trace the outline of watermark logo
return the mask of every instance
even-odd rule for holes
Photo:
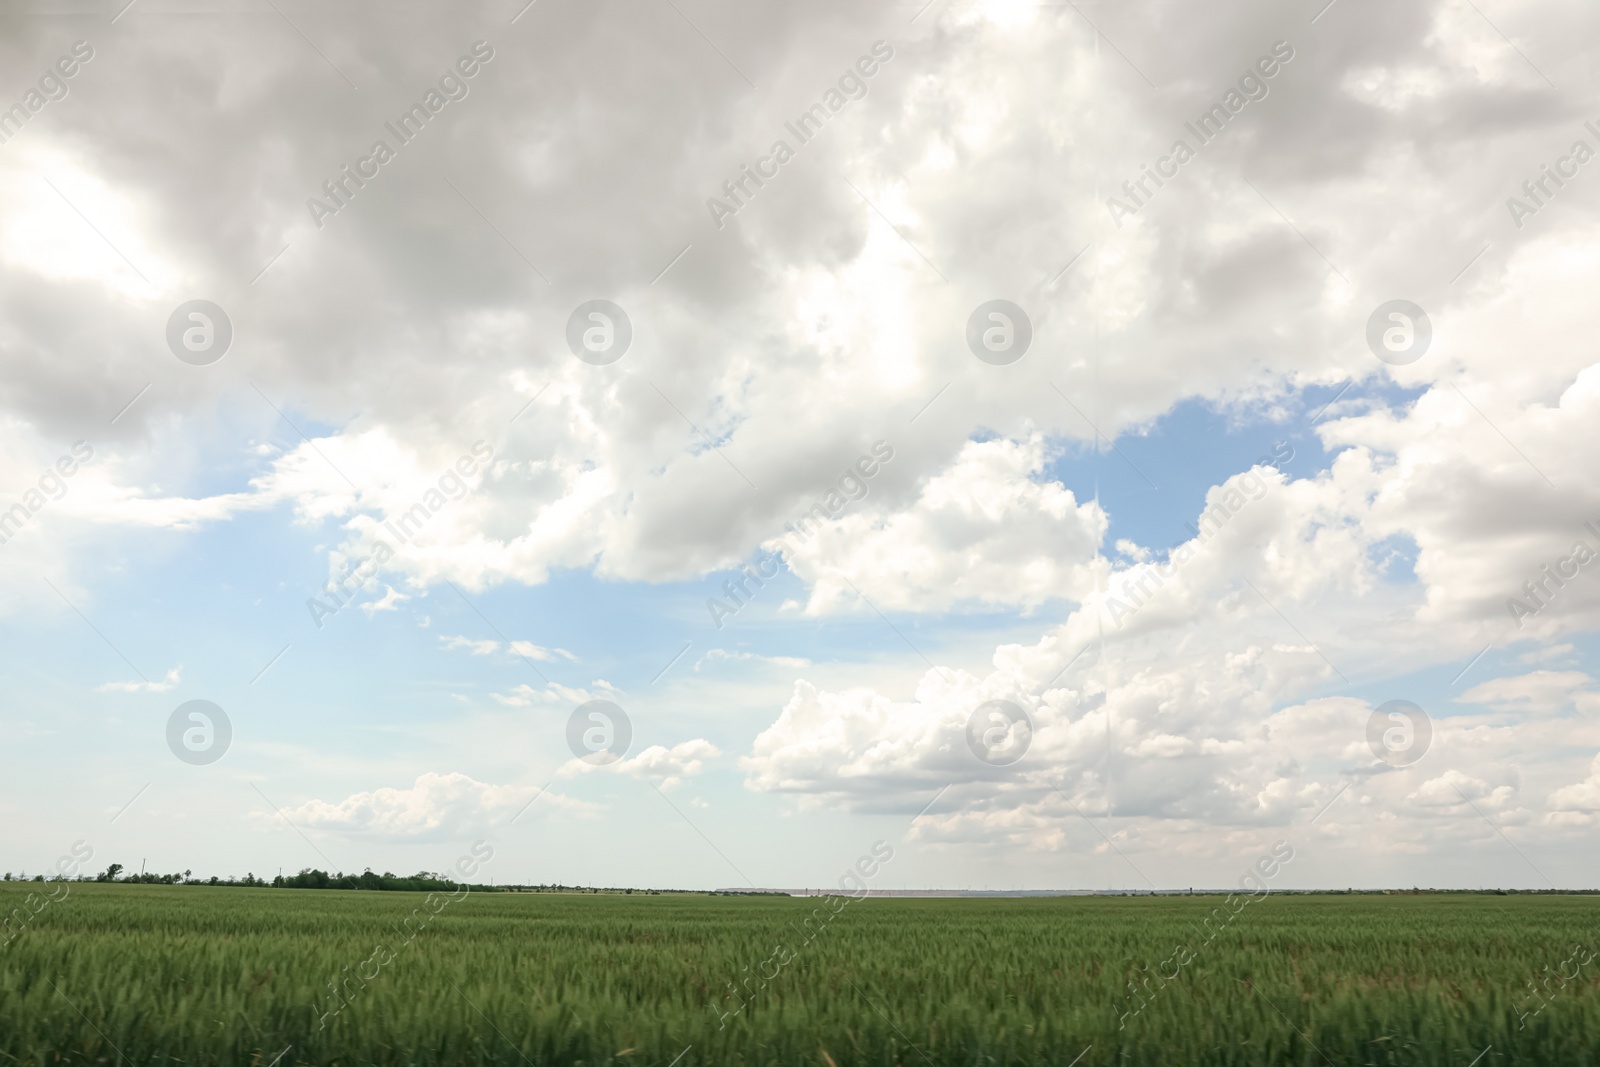
[[[27,929],[33,918],[44,911],[50,904],[64,901],[70,894],[69,879],[79,876],[80,865],[93,858],[94,849],[81,839],[73,844],[70,855],[63,855],[57,861],[55,874],[48,879],[55,886],[47,895],[28,893],[23,899],[21,905],[0,916],[0,948],[7,946]],[[10,881],[12,876],[6,872],[5,880]]]
[[[1030,346],[1033,334],[1031,320],[1021,307],[1008,300],[994,299],[979,305],[970,315],[966,328],[966,339],[969,348],[978,359],[991,365],[1000,366],[1010,365],[1023,357]]]
[[[1270,93],[1270,80],[1295,58],[1295,50],[1285,39],[1273,43],[1269,54],[1263,54],[1240,75],[1236,88],[1231,88],[1194,121],[1184,123],[1186,135],[1175,140],[1168,154],[1157,158],[1154,168],[1142,163],[1140,176],[1122,183],[1121,191],[1125,198],[1110,197],[1106,204],[1116,227],[1121,228],[1123,217],[1136,215],[1167,182],[1178,177],[1183,167],[1210,143],[1220,137],[1225,129],[1249,104],[1265,100]],[[1188,142],[1191,135],[1195,141],[1193,146]]]
[[[1370,316],[1366,328],[1366,339],[1370,350],[1383,362],[1396,366],[1405,366],[1420,360],[1426,353],[1431,343],[1432,332],[1430,319],[1420,306],[1408,300],[1394,299],[1379,305]]]
[[[231,745],[232,735],[231,721],[222,708],[212,702],[204,700],[191,700],[176,708],[167,721],[166,736],[168,747],[181,762],[196,766],[210,765],[221,759]]]
[[[1528,1019],[1539,1014],[1571,983],[1579,979],[1583,969],[1593,963],[1600,953],[1579,943],[1573,943],[1572,953],[1553,969],[1546,964],[1536,986],[1534,979],[1528,979],[1527,986],[1531,996],[1519,1007],[1514,1007],[1518,1017],[1518,1030],[1526,1029]],[[1578,989],[1583,989],[1592,981],[1592,977],[1579,984]],[[1530,1001],[1536,998],[1540,1004],[1535,1008]],[[1572,970],[1570,974],[1565,969],[1570,966]],[[1555,988],[1551,987],[1552,980],[1556,982]]]
[[[1226,487],[1199,517],[1198,523],[1186,523],[1185,528],[1194,535],[1192,540],[1173,546],[1165,563],[1142,562],[1120,574],[1117,594],[1108,594],[1106,605],[1112,622],[1120,629],[1125,621],[1151,602],[1155,594],[1184,567],[1248,504],[1263,499],[1270,489],[1270,483],[1254,470],[1258,466],[1282,472],[1283,465],[1294,457],[1294,448],[1282,441],[1275,443],[1272,453],[1258,458],[1249,470]]]
[[[482,479],[475,485],[467,480],[478,473],[480,462],[487,473],[494,455],[493,447],[483,440],[473,443],[470,453],[461,455],[411,507],[392,518],[386,516],[382,526],[403,548],[423,532],[429,522],[450,503],[462,500],[482,484]],[[323,620],[355,602],[357,595],[377,579],[381,568],[400,551],[381,536],[374,536],[371,555],[364,554],[347,563],[345,576],[336,582],[330,578],[324,585],[325,600],[310,596],[305,603],[311,618],[318,629],[323,628]]]
[[[1270,853],[1262,855],[1239,880],[1240,891],[1226,894],[1221,906],[1212,909],[1195,930],[1205,938],[1197,944],[1193,940],[1176,948],[1173,954],[1162,961],[1153,969],[1146,963],[1127,982],[1126,1010],[1118,1010],[1119,1030],[1125,1029],[1128,1019],[1137,1016],[1197,958],[1198,950],[1207,946],[1233,923],[1246,907],[1267,897],[1270,892],[1268,882],[1296,857],[1295,848],[1281,839],[1273,845]],[[1165,973],[1168,966],[1172,966],[1172,974]],[[1152,985],[1151,977],[1158,980]]]
[[[37,487],[25,491],[20,502],[0,514],[0,545],[8,544],[49,501],[61,499],[68,492],[68,484],[65,479],[70,478],[79,468],[80,463],[86,463],[93,455],[93,448],[86,441],[77,441],[72,447],[70,456],[62,455],[52,467],[47,467],[37,482]]]
[[[233,334],[231,320],[220,306],[210,300],[194,299],[179,305],[170,315],[166,328],[166,339],[169,348],[178,359],[193,366],[207,366],[220,360],[230,347]]]
[[[870,481],[894,456],[894,449],[884,440],[874,442],[870,454],[861,454],[853,465],[846,467],[841,476],[818,503],[796,520],[785,525],[788,536],[781,536],[762,543],[775,547],[775,551],[763,556],[756,565],[746,564],[740,567],[738,578],[725,581],[723,588],[727,602],[712,596],[706,600],[713,625],[720,631],[725,621],[753,601],[755,594],[778,574],[785,561],[797,559],[797,546],[804,546],[818,530],[825,529],[828,523],[838,519],[849,505],[864,500],[870,491]]]
[[[397,157],[399,151],[417,137],[423,130],[449,103],[466,99],[470,92],[469,80],[476,76],[495,56],[494,48],[482,39],[471,46],[470,54],[461,56],[452,68],[447,68],[434,87],[430,86],[420,102],[414,103],[394,121],[385,122],[384,127],[395,140],[393,147],[384,139],[375,140],[368,155],[357,158],[354,167],[345,163],[335,177],[323,183],[324,200],[314,196],[307,199],[308,211],[317,228],[323,228],[326,218],[339,213],[349,206],[368,182],[374,180],[385,166]]]
[[[1418,762],[1428,750],[1432,738],[1431,720],[1424,710],[1414,703],[1404,700],[1390,700],[1376,708],[1368,719],[1366,734],[1369,746],[1378,759],[1395,767],[1406,767]]]
[[[722,629],[726,618],[737,614],[740,610],[754,599],[755,592],[763,588],[766,582],[775,578],[782,566],[782,557],[775,553],[768,553],[760,561],[758,566],[746,565],[741,568],[737,579],[728,579],[724,584],[723,591],[729,598],[731,605],[715,597],[707,598],[707,606],[716,629]],[[754,591],[749,587],[754,582]]]
[[[1507,608],[1520,629],[1524,626],[1528,618],[1537,616],[1549,606],[1568,582],[1578,577],[1583,568],[1597,558],[1597,552],[1581,539],[1573,543],[1571,553],[1542,566],[1540,573],[1523,584],[1526,601],[1514,597],[1507,600]],[[1600,542],[1600,530],[1593,521],[1585,523],[1585,530]]]
[[[1541,164],[1540,176],[1523,182],[1521,188],[1526,198],[1510,197],[1506,202],[1511,220],[1518,230],[1523,228],[1527,218],[1537,214],[1553,200],[1569,181],[1578,177],[1582,166],[1595,157],[1595,150],[1585,141],[1580,139],[1573,142],[1568,154],[1556,158],[1553,170],[1550,164]],[[1586,121],[1585,129],[1592,135],[1600,139],[1600,127],[1592,121]]]
[[[971,713],[966,728],[966,741],[971,752],[982,762],[991,766],[1001,767],[1015,764],[1024,756],[1031,745],[1033,726],[1027,713],[1016,703],[1006,700],[993,700],[983,703]]]
[[[862,854],[853,866],[846,870],[837,882],[844,895],[829,893],[822,906],[814,908],[809,916],[798,923],[791,921],[789,925],[801,938],[796,949],[783,944],[776,945],[773,952],[753,969],[748,965],[742,968],[739,982],[728,981],[721,1003],[733,1005],[725,1012],[713,1003],[711,1011],[718,1016],[719,1030],[726,1029],[727,1020],[738,1016],[773,984],[783,970],[853,902],[866,898],[870,892],[870,882],[895,855],[893,847],[881,839],[872,844],[869,854]]]
[[[802,146],[818,136],[832,119],[844,109],[848,102],[863,99],[868,93],[868,81],[895,56],[893,46],[880,39],[873,44],[870,55],[863,55],[838,78],[837,87],[827,88],[820,103],[812,105],[794,120],[784,123],[784,128],[794,139],[797,146]],[[744,163],[736,176],[722,184],[720,197],[707,198],[706,205],[712,221],[719,230],[724,227],[726,219],[734,216],[750,204],[759,190],[779,175],[783,167],[796,156],[796,148],[781,138],[773,141],[768,154],[757,159],[753,166]]]
[[[624,758],[631,743],[632,733],[631,720],[622,708],[610,700],[596,699],[588,701],[574,709],[567,726],[567,739],[569,748],[577,759],[595,766],[604,766]]]
[[[82,64],[86,64],[96,55],[93,48],[87,41],[81,40],[73,44],[70,55],[63,55],[38,79],[37,88],[27,88],[20,102],[0,111],[0,143],[5,143],[17,134],[28,121],[49,103],[65,99],[70,93],[69,80],[80,72]]]
[[[631,320],[619,305],[607,299],[593,299],[579,305],[570,315],[566,328],[566,337],[569,348],[577,358],[592,365],[600,366],[609,365],[621,359],[631,345],[632,333]]]
[[[369,957],[355,965],[346,965],[336,977],[327,982],[329,993],[326,1010],[321,1013],[317,1030],[321,1030],[357,1000],[399,956],[431,922],[433,918],[452,904],[463,901],[470,895],[470,885],[463,882],[450,894],[431,892],[399,923],[389,923],[395,938],[377,945]],[[482,839],[474,842],[469,852],[458,859],[455,869],[464,879],[476,876],[483,865],[494,858],[495,852],[492,846]]]

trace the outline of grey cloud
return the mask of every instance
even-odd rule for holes
[[[5,151],[13,158],[78,169],[116,187],[169,282],[150,300],[108,300],[94,281],[58,282],[12,267],[2,291],[8,410],[48,435],[75,438],[152,384],[109,437],[142,447],[224,395],[244,409],[256,384],[298,418],[333,427],[390,427],[405,440],[472,440],[525,402],[508,387],[513,375],[566,390],[559,415],[593,433],[524,420],[495,442],[509,458],[615,471],[609,573],[673,576],[738,559],[811,500],[860,439],[893,438],[906,458],[884,483],[884,503],[911,501],[918,480],[947,466],[975,429],[1088,437],[1093,431],[1047,385],[1054,380],[1110,434],[1157,417],[1186,395],[1248,402],[1296,382],[1377,373],[1347,342],[1369,303],[1404,291],[1445,313],[1461,298],[1446,282],[1495,229],[1504,196],[1582,113],[1576,97],[1555,95],[1496,35],[1443,5],[1370,14],[1251,2],[1223,9],[1095,8],[1089,14],[1141,76],[1071,8],[1041,9],[1033,29],[1014,35],[953,4],[910,24],[908,11],[686,4],[662,5],[539,3],[521,15],[494,4],[383,19],[322,9],[272,8],[178,12],[147,1],[98,32],[96,63]],[[1292,42],[1296,58],[1132,228],[1112,228],[1103,199],[1278,40]],[[878,38],[892,41],[897,58],[722,231],[712,226],[703,203]],[[344,210],[315,229],[305,204],[480,39],[496,56]],[[1002,294],[1022,301],[1036,324],[1036,352],[1003,376],[977,366],[958,340],[971,306]],[[204,375],[173,362],[158,331],[172,305],[202,294],[230,310],[236,349]],[[599,294],[623,303],[638,328],[634,350],[612,370],[576,366],[560,341],[570,308]],[[1563,69],[1595,16],[1556,9],[1514,13],[1526,52]],[[1368,70],[1420,71],[1444,86],[1433,98],[1392,111],[1353,97],[1346,83]],[[845,271],[861,261],[880,291],[848,287],[824,310],[798,308],[792,273]],[[82,31],[67,19],[28,20],[7,56],[29,71]],[[563,485],[548,472],[526,485],[512,471],[494,486],[509,508],[552,499]],[[1493,77],[1480,83],[1448,48],[1464,34],[1487,49]],[[1350,313],[1326,306],[1324,294],[1342,285],[1321,254],[1353,281]],[[818,320],[853,314],[839,352]],[[908,418],[946,382],[956,386],[913,427]],[[714,438],[742,476],[706,447],[685,417]],[[1498,246],[1476,270],[1494,273],[1508,253]],[[1091,253],[1047,287],[1077,251]]]

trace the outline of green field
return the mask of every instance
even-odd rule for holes
[[[1222,897],[913,900],[871,898],[837,911],[822,900],[685,895],[469,894],[455,903],[423,894],[72,884],[67,898],[45,906],[0,953],[0,1063],[213,1064],[325,1064],[668,1064],[957,1065],[1078,1064],[1473,1064],[1495,1064],[1594,1065],[1600,1058],[1600,966],[1572,949],[1600,943],[1600,898],[1514,895],[1266,896],[1206,932],[1198,925]],[[0,909],[25,908],[24,896],[53,886],[0,883]],[[329,983],[364,971],[371,980],[349,977],[350,998],[336,1002]],[[1543,1009],[1528,990],[1534,978],[1546,979]],[[745,980],[742,1011],[729,992]]]

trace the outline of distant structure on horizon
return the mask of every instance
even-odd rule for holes
[[[1043,889],[1007,890],[917,889],[867,889],[864,895],[873,897],[902,898],[1026,898],[1080,896],[1149,896],[1222,895],[1251,892],[1237,888],[1190,888],[1175,889]],[[1474,894],[1497,895],[1600,895],[1600,888],[1447,889],[1414,887],[1409,889],[1399,888],[1329,888],[1271,889],[1269,895],[1329,895]],[[809,897],[852,895],[846,890],[811,888],[725,888],[710,891],[718,894],[741,895],[763,894]]]
[[[864,895],[874,897],[920,897],[939,898],[962,897],[988,898],[999,897],[1033,897],[1115,895],[1137,892],[1141,895],[1170,894],[1187,894],[1194,890],[1160,890],[1156,891],[1059,889],[1001,890],[920,889],[867,889]],[[799,897],[849,895],[846,891],[836,889],[808,888],[801,889],[785,888],[763,888],[749,889],[727,888],[714,891],[732,894],[745,893],[781,894]]]

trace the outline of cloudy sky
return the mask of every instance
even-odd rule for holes
[[[441,871],[480,837],[495,844],[495,881],[682,887],[827,885],[880,838],[895,848],[878,887],[1133,888],[1229,885],[1277,840],[1296,849],[1280,886],[1594,886],[1600,794],[1600,357],[1600,81],[1593,5],[1501,0],[1060,3],[736,4],[718,0],[523,0],[451,7],[118,1],[5,10],[0,111],[0,868],[38,872],[83,839],[101,861],[218,875],[322,867]]]

